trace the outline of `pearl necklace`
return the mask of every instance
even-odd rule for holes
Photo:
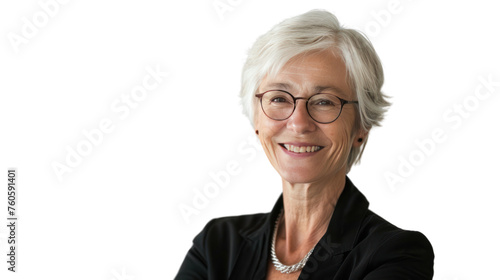
[[[271,249],[271,255],[272,261],[276,269],[282,273],[287,273],[287,274],[295,272],[301,270],[305,265],[307,261],[312,253],[314,249],[314,247],[310,250],[302,260],[298,263],[290,266],[282,264],[277,257],[275,250],[275,245],[277,237],[278,228],[279,222],[283,214],[282,210],[280,214],[279,214],[275,224]]]

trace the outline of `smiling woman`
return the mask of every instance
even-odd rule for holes
[[[293,57],[276,75],[264,77],[258,92],[266,92],[261,98],[262,110],[254,113],[254,126],[258,133],[264,149],[271,163],[285,181],[291,184],[302,183],[314,183],[326,184],[333,181],[343,181],[347,171],[347,160],[351,147],[361,147],[362,141],[353,140],[365,138],[367,132],[356,124],[356,110],[354,106],[348,106],[342,111],[344,98],[350,100],[354,98],[353,93],[346,79],[347,75],[346,69],[341,59],[329,50],[324,50]],[[291,101],[292,110],[282,122],[269,117],[269,112],[277,105],[268,105],[268,101],[263,101],[262,97],[274,93],[265,91],[277,89],[281,90],[288,89],[307,102]],[[314,146],[315,152],[304,153],[308,147],[310,151]],[[275,87],[282,84],[282,88]],[[276,99],[271,102],[276,103]]]
[[[369,41],[357,31],[342,28],[335,17],[329,12],[316,10],[284,21],[259,38],[251,49],[243,70],[241,95],[242,103],[269,160],[281,177],[283,193],[270,213],[213,219],[196,238],[181,267],[176,279],[432,279],[434,254],[431,245],[425,236],[418,232],[402,230],[386,221],[368,209],[369,203],[347,176],[352,165],[360,160],[371,127],[379,125],[389,104],[382,93],[383,71],[378,57]]]

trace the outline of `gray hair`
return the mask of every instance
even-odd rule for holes
[[[242,81],[240,95],[244,114],[249,118],[253,127],[254,116],[257,100],[254,96],[256,94],[262,80],[267,75],[275,75],[293,57],[309,52],[325,50],[331,50],[342,58],[346,66],[350,85],[356,94],[358,102],[358,114],[357,129],[363,129],[368,132],[374,126],[379,126],[389,105],[387,98],[381,91],[384,80],[383,69],[379,58],[370,42],[363,34],[358,31],[340,26],[338,19],[329,12],[321,10],[313,10],[303,14],[287,19],[275,26],[269,31],[259,37],[249,51],[246,62],[242,71]],[[353,164],[359,162],[367,141],[365,138],[361,147],[351,149],[348,159],[347,168],[348,173]]]

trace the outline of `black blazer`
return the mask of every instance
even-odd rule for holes
[[[425,236],[419,232],[403,230],[388,222],[368,209],[369,204],[364,195],[346,177],[346,185],[338,201],[325,235],[320,239],[306,265],[301,272],[299,279],[371,279],[432,279],[434,254],[431,245]],[[270,247],[274,223],[283,206],[283,201],[281,196],[270,213],[221,218],[210,221],[199,235],[195,237],[192,248],[188,252],[175,279],[212,279],[216,280],[231,279],[237,280],[250,279],[265,279],[270,255]]]

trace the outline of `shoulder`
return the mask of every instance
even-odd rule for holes
[[[430,245],[430,243],[426,237],[421,233],[417,231],[405,230],[398,227],[389,222],[378,215],[369,210],[368,210],[359,232],[358,236],[358,240],[361,241],[364,239],[367,239],[371,241],[378,241],[377,244],[381,245],[386,242],[399,240],[403,241],[407,240],[408,241],[423,243]]]
[[[237,234],[246,235],[251,233],[261,228],[266,223],[266,219],[269,214],[260,213],[258,214],[245,215],[237,216],[232,216],[216,218],[209,221],[202,231],[201,233],[210,234]]]
[[[260,230],[262,230],[266,223],[266,220],[269,214],[259,213],[261,214],[256,214],[224,217],[213,219],[207,223],[203,230],[194,238],[194,243],[199,246],[209,250],[211,246],[220,246],[232,242],[233,244],[243,240],[250,235]]]
[[[356,251],[364,253],[364,264],[371,275],[375,275],[379,276],[384,275],[420,276],[420,279],[427,279],[432,276],[433,270],[434,252],[431,244],[424,234],[417,231],[405,230],[395,226],[371,211],[368,211],[358,235],[356,248],[352,251],[356,254]]]
[[[227,279],[230,273],[237,261],[237,257],[243,249],[248,247],[247,237],[255,232],[259,232],[265,228],[267,214],[255,214],[240,216],[226,217],[214,219],[208,222],[204,228],[193,240],[193,245],[189,251],[180,269],[176,279]]]

